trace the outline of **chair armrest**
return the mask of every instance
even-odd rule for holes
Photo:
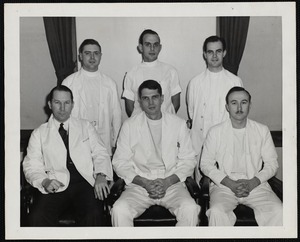
[[[207,197],[209,197],[209,189],[210,183],[211,181],[209,177],[205,176],[203,176],[200,181],[199,184],[199,185],[201,188],[201,190],[202,196]]]
[[[199,198],[201,193],[200,194],[200,189],[195,180],[191,177],[187,177],[186,181],[185,182],[187,188],[192,197],[195,199]]]
[[[109,204],[113,204],[120,196],[123,191],[124,191],[125,187],[125,181],[123,179],[119,178],[113,185],[110,190],[110,193],[108,197],[108,202]]]
[[[268,182],[270,185],[272,189],[275,193],[280,199],[282,201],[283,201],[283,197],[282,190],[283,185],[282,181],[277,178],[274,176],[268,180]]]

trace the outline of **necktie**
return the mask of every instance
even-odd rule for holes
[[[61,123],[60,125],[59,132],[62,138],[67,149],[68,149],[68,143],[67,145],[68,137],[67,132],[64,128],[63,125],[65,124]]]

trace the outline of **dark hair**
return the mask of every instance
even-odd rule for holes
[[[139,86],[138,91],[139,98],[141,98],[141,94],[143,89],[147,88],[153,90],[158,90],[158,94],[159,93],[161,97],[162,95],[162,90],[161,86],[157,81],[153,80],[147,80],[145,81]]]
[[[211,42],[216,42],[220,41],[222,43],[223,51],[227,50],[226,49],[226,43],[224,38],[217,36],[212,36],[208,37],[204,42],[203,47],[203,52],[206,52],[207,50],[207,44]]]
[[[159,39],[160,42],[160,39],[158,33],[150,29],[145,29],[147,30],[144,30],[141,34],[139,38],[139,44],[141,44],[142,46],[143,42],[143,37],[147,34],[157,35]]]
[[[71,88],[70,90],[67,86],[61,85],[57,85],[59,86],[54,87],[51,91],[49,95],[49,101],[51,102],[53,98],[53,95],[55,91],[61,91],[68,92],[70,93],[72,102],[73,102],[73,94],[71,90]]]
[[[79,48],[79,53],[82,53],[84,46],[89,45],[97,45],[100,49],[101,52],[101,47],[100,45],[96,40],[92,39],[85,39],[81,44]]]
[[[251,96],[249,92],[245,89],[243,87],[237,86],[235,86],[231,88],[228,92],[226,96],[226,103],[227,105],[229,100],[228,99],[230,94],[234,92],[236,92],[243,91],[247,93],[249,97],[249,102],[251,102]]]

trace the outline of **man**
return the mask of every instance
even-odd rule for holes
[[[261,226],[278,226],[282,225],[282,204],[280,200],[272,190],[267,181],[276,174],[278,167],[277,156],[273,141],[269,130],[266,126],[247,118],[251,105],[251,97],[248,91],[241,87],[234,87],[228,91],[226,98],[226,109],[229,113],[231,119],[212,127],[208,133],[204,146],[200,166],[204,174],[209,177],[212,181],[210,188],[210,208],[206,213],[209,220],[209,226],[231,226],[235,224],[236,217],[233,211],[238,204],[243,204],[252,208],[254,212],[257,223]]]
[[[225,109],[225,97],[229,89],[234,86],[242,86],[242,82],[240,78],[223,68],[223,59],[226,54],[226,44],[224,39],[217,36],[210,36],[205,41],[203,45],[203,56],[207,63],[207,67],[205,71],[192,79],[188,86],[187,96],[188,112],[190,120],[189,121],[191,125],[191,136],[194,149],[197,155],[197,161],[200,161],[202,146],[209,128],[229,118]],[[199,169],[199,164],[198,162],[195,172],[195,180],[199,183],[201,176]]]
[[[27,150],[27,155],[24,159],[23,168],[26,179],[32,186],[38,189],[41,193],[31,216],[31,226],[56,226],[60,215],[70,206],[74,206],[74,212],[76,216],[76,222],[78,226],[95,226],[104,224],[103,215],[103,200],[109,193],[109,186],[108,181],[112,180],[113,173],[109,155],[94,128],[88,121],[77,119],[70,117],[74,105],[72,92],[68,87],[62,86],[57,86],[50,92],[48,104],[52,114],[47,123],[43,124],[32,133]]]
[[[125,98],[125,104],[126,112],[129,117],[142,111],[138,102],[138,88],[143,81],[150,79],[156,80],[161,85],[164,98],[164,102],[162,105],[162,111],[166,111],[172,113],[176,113],[180,106],[180,97],[181,89],[177,72],[175,68],[168,64],[159,61],[158,56],[161,50],[162,46],[160,42],[160,38],[156,32],[150,29],[145,29],[139,37],[139,42],[138,49],[142,56],[142,63],[136,66],[129,72],[127,74],[124,81],[124,89],[122,97]]]
[[[184,182],[188,176],[191,176],[196,165],[195,154],[192,147],[188,130],[184,121],[175,115],[161,111],[161,106],[164,100],[161,87],[158,82],[151,80],[147,80],[141,84],[138,90],[139,96],[139,102],[143,111],[127,120],[123,124],[117,144],[117,149],[113,159],[113,166],[115,171],[120,178],[124,179],[126,186],[125,190],[120,197],[115,203],[112,209],[112,226],[133,226],[133,219],[139,216],[149,207],[156,204],[166,207],[170,212],[176,216],[177,222],[176,226],[196,226],[198,222],[198,216],[200,209],[185,187]]]
[[[85,39],[79,47],[79,58],[83,67],[77,72],[72,74],[65,79],[62,84],[70,88],[74,95],[74,108],[72,114],[73,117],[89,120],[97,130],[98,134],[103,141],[108,152],[112,156],[121,124],[121,108],[116,83],[108,76],[100,72],[99,67],[102,55],[101,51],[101,47],[97,41],[93,39]]]

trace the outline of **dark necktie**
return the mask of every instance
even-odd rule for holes
[[[61,123],[60,125],[59,132],[67,149],[68,149],[68,137],[67,132],[64,128],[63,125],[65,124]]]
[[[73,183],[80,182],[84,181],[84,179],[77,170],[70,156],[68,141],[68,136],[67,132],[64,128],[63,125],[65,124],[61,123],[58,131],[59,131],[60,134],[67,150],[67,169],[69,170],[70,174],[70,183]]]

